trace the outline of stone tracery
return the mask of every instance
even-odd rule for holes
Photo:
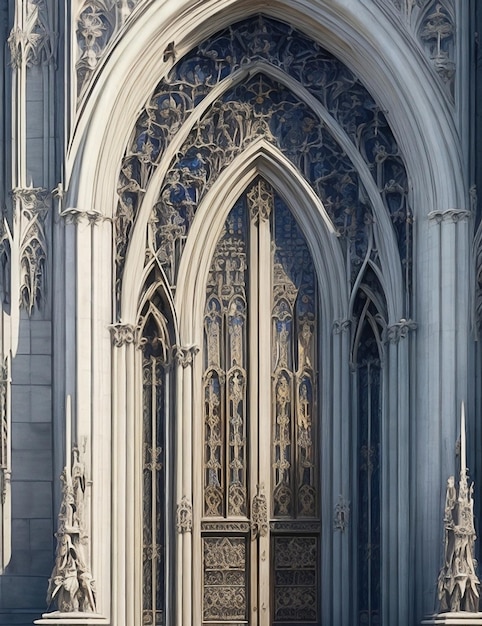
[[[119,201],[116,219],[117,279],[120,285],[126,252],[142,199],[154,171],[162,159],[166,148],[183,127],[191,129],[170,166],[150,221],[151,239],[155,238],[158,257],[166,270],[171,284],[175,283],[175,272],[189,228],[200,200],[220,170],[250,143],[261,137],[279,147],[311,183],[350,249],[355,277],[366,247],[367,233],[366,224],[373,221],[366,193],[350,160],[338,145],[331,132],[298,96],[266,74],[269,68],[280,69],[316,98],[348,136],[370,170],[392,222],[409,283],[411,247],[411,214],[407,203],[408,183],[402,159],[384,113],[354,75],[332,55],[291,27],[265,16],[257,16],[226,29],[193,50],[177,63],[156,89],[137,122],[130,145],[123,160],[118,188]],[[188,122],[197,108],[201,107],[213,88],[229,77],[240,84],[231,87],[208,108],[198,122]],[[267,65],[262,72],[259,64]]]

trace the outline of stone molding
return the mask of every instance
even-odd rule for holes
[[[433,211],[428,214],[428,219],[433,221],[437,223],[446,222],[459,223],[457,222],[465,221],[471,218],[472,214],[470,210],[453,208],[445,210],[439,210]]]

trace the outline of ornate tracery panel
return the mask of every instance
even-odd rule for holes
[[[300,227],[283,201],[263,179],[259,177],[239,199],[228,216],[213,256],[207,284],[204,320],[204,493],[202,529],[203,575],[203,623],[249,623],[256,606],[270,607],[269,623],[311,624],[319,620],[319,512],[317,434],[317,337],[318,315],[316,278],[311,255]],[[297,559],[286,559],[290,551],[297,554]],[[271,452],[263,447],[262,441],[268,442]],[[262,352],[268,355],[265,368]],[[262,263],[268,258],[269,268]]]
[[[167,320],[160,311],[161,300],[156,294],[147,306],[141,319],[140,344],[142,351],[143,419],[142,423],[143,441],[143,459],[142,463],[143,489],[143,625],[164,626],[166,622],[165,606],[166,590],[166,534],[168,530],[166,516],[166,437],[167,429],[166,418],[168,411],[170,360],[170,345]]]

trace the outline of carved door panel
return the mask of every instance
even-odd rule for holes
[[[318,313],[316,279],[312,259],[301,230],[287,207],[264,180],[258,179],[238,201],[229,214],[214,254],[208,279],[204,324],[204,495],[202,524],[203,594],[203,622],[205,626],[216,624],[266,626],[281,624],[315,624],[319,622],[319,511],[317,445],[317,335]]]

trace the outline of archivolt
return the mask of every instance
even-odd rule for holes
[[[406,200],[407,191],[406,174],[394,140],[382,113],[365,90],[342,64],[286,25],[259,17],[238,26],[249,41],[242,50],[233,51],[233,29],[216,36],[180,61],[172,77],[160,84],[138,121],[131,149],[123,161],[118,219],[118,272],[122,273],[124,256],[137,217],[137,231],[143,233],[151,205],[155,207],[151,222],[157,224],[151,238],[154,253],[159,256],[171,283],[175,282],[176,269],[169,259],[178,256],[176,239],[185,239],[198,203],[221,171],[242,150],[260,135],[276,144],[297,167],[300,175],[308,179],[324,202],[339,233],[346,238],[352,265],[348,281],[355,282],[358,268],[366,254],[367,233],[372,230],[369,203],[375,207],[377,239],[386,270],[385,287],[391,296],[390,317],[401,316],[401,274],[393,229],[388,218],[390,214],[398,232],[399,247],[408,268],[406,242],[410,240],[410,217]],[[275,37],[288,29],[295,43],[286,47]],[[214,84],[233,68],[225,62],[227,56],[236,70],[218,85]],[[210,87],[217,97],[217,101],[197,91],[209,91]],[[160,185],[161,190],[157,203],[153,194]],[[316,111],[316,116],[306,105],[307,100]],[[303,88],[296,80],[302,80],[307,85]],[[141,249],[138,241],[135,258]],[[268,77],[267,73],[275,75],[276,81]],[[317,52],[316,64],[310,64]],[[287,83],[296,95],[286,89]]]

